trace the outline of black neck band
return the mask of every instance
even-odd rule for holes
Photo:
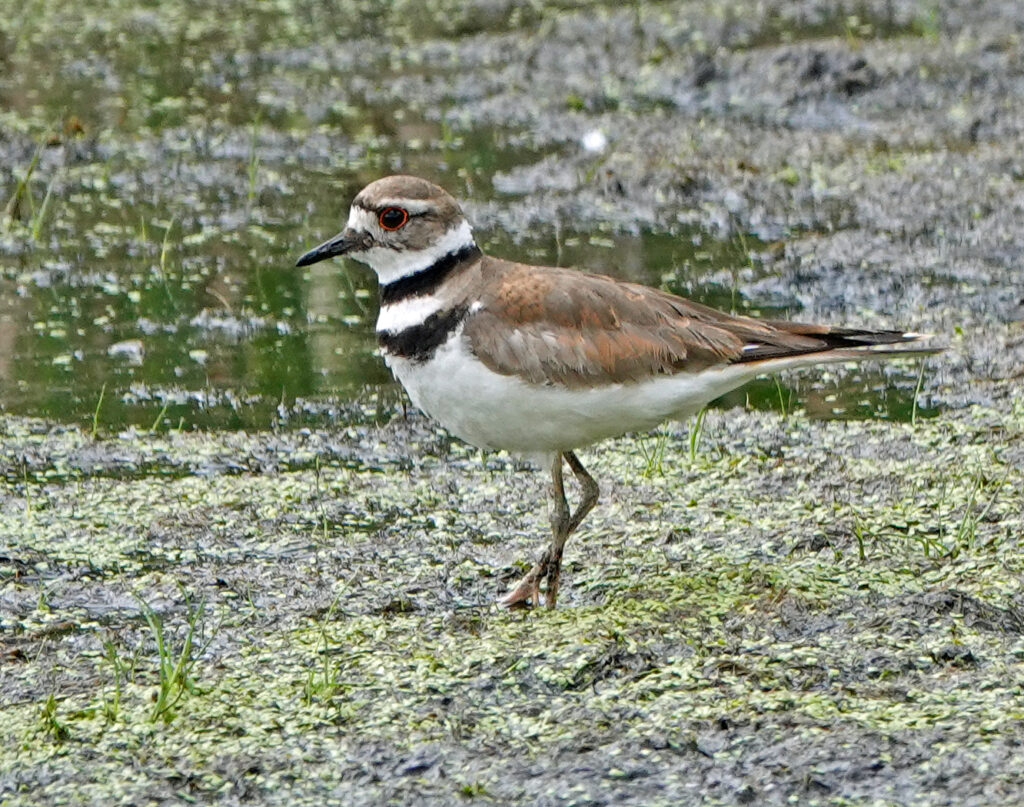
[[[380,305],[389,305],[409,297],[420,296],[432,293],[456,268],[465,263],[477,260],[482,254],[476,243],[470,243],[453,252],[447,253],[425,269],[382,286],[380,290]]]
[[[436,312],[425,319],[421,324],[408,327],[398,332],[386,331],[377,332],[378,343],[387,354],[404,358],[419,363],[429,360],[438,348],[445,343],[464,320],[468,310],[466,306],[460,305],[449,310]]]

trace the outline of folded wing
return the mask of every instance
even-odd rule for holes
[[[867,331],[733,316],[656,289],[572,270],[534,267],[491,259],[485,270],[499,273],[501,280],[488,297],[480,300],[466,321],[464,333],[474,354],[491,370],[507,375],[518,375],[527,382],[581,388],[640,381],[653,376],[697,371],[715,365],[788,359],[802,355],[843,351],[853,358],[875,346],[912,341],[918,336],[897,331]]]

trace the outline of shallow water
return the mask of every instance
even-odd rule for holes
[[[743,286],[764,274],[757,255],[769,246],[751,235],[723,236],[668,221],[663,230],[634,230],[587,215],[554,215],[548,224],[506,231],[493,211],[520,203],[544,178],[516,172],[579,147],[518,128],[512,119],[485,123],[460,114],[454,86],[457,72],[442,50],[406,48],[401,58],[374,56],[361,39],[390,24],[386,15],[356,13],[348,49],[333,50],[304,39],[293,9],[265,8],[243,29],[221,30],[210,11],[129,11],[112,0],[106,16],[79,8],[72,19],[24,15],[19,36],[5,55],[11,69],[0,85],[10,136],[0,142],[6,168],[0,175],[0,406],[6,411],[117,430],[129,425],[147,428],[262,428],[323,423],[353,402],[371,402],[370,410],[385,418],[401,399],[378,355],[371,335],[377,300],[370,272],[338,262],[303,272],[293,269],[295,256],[337,230],[351,196],[369,179],[398,170],[429,175],[466,201],[469,212],[490,208],[477,239],[494,254],[538,263],[577,266],[659,286],[725,309],[764,315],[799,316],[771,301],[748,298]],[[725,403],[787,410],[801,405],[817,416],[908,418],[912,413],[917,367],[901,365],[759,382],[731,395]],[[315,24],[320,7],[313,3],[297,16]]]
[[[317,423],[335,411],[338,402],[377,397],[393,408],[398,400],[394,384],[375,350],[373,327],[377,308],[375,283],[369,270],[354,264],[323,264],[304,272],[293,268],[294,257],[314,241],[300,224],[264,240],[251,231],[229,242],[216,238],[182,242],[178,223],[155,209],[141,213],[135,233],[129,220],[119,226],[83,221],[84,237],[65,240],[49,253],[39,248],[20,258],[16,276],[0,285],[0,311],[7,333],[7,358],[0,367],[1,401],[7,411],[78,422],[96,421],[111,430],[131,424],[142,427],[263,428],[275,425]],[[489,251],[536,262],[581,267],[663,287],[722,308],[778,317],[789,312],[757,305],[737,288],[759,270],[737,241],[720,243],[698,233],[542,233],[514,244],[506,233],[483,231],[478,238]],[[760,381],[728,397],[726,403],[785,409],[801,404],[821,416],[907,417],[912,403],[913,367],[903,367],[893,375],[873,367],[839,383],[816,380],[809,389],[804,378]],[[88,200],[75,213],[84,218]]]

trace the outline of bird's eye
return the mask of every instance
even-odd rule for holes
[[[383,210],[379,215],[379,224],[384,230],[393,231],[398,229],[405,225],[408,220],[408,212],[404,209],[397,207],[390,207]]]

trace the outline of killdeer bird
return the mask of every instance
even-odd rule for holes
[[[483,255],[456,200],[439,186],[412,176],[390,176],[369,184],[354,198],[344,231],[298,258],[298,267],[341,255],[368,264],[379,278],[381,306],[375,332],[385,360],[415,405],[464,441],[484,449],[502,449],[548,463],[552,474],[551,542],[528,573],[500,602],[506,606],[539,601],[541,582],[546,579],[545,602],[549,608],[556,604],[564,543],[598,501],[599,488],[573,450],[622,433],[650,430],[666,419],[689,417],[710,401],[761,374],[814,364],[935,352],[926,348],[881,348],[919,340],[920,334],[844,328],[733,316],[656,289],[570,269],[533,266]],[[567,504],[563,481],[563,461],[582,487],[581,501],[573,511]]]

